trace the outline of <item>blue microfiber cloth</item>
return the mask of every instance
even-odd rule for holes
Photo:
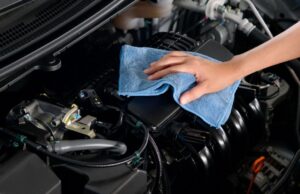
[[[195,86],[196,82],[195,78],[192,74],[182,73],[170,74],[158,80],[148,80],[146,75],[143,71],[153,62],[158,60],[169,52],[164,50],[142,47],[135,47],[127,45],[122,47],[120,58],[120,64],[119,87],[119,95],[130,96],[156,96],[165,93],[171,85],[173,88],[173,96],[175,101],[184,109],[195,114],[211,126],[218,128],[227,121],[231,111],[234,99],[234,95],[239,85],[240,81],[236,82],[232,85],[219,92],[205,95],[187,104],[183,105],[179,103],[179,99],[182,93]],[[218,61],[214,59],[197,53],[189,52],[190,54],[204,58],[209,60]]]

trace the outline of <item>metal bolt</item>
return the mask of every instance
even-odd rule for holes
[[[219,14],[223,14],[226,10],[225,6],[220,6],[222,5],[218,6],[216,10]]]
[[[25,119],[29,121],[32,121],[32,118],[28,113],[23,116],[24,118]]]
[[[79,96],[82,100],[83,99],[86,98],[86,93],[84,91],[80,91]]]
[[[13,142],[12,146],[15,148],[18,148],[19,147],[19,143],[17,142]]]

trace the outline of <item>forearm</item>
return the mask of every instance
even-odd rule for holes
[[[227,63],[232,64],[232,65],[236,73],[236,77],[239,79],[259,70],[281,63],[290,60],[300,57],[300,22],[299,22],[293,26],[289,29],[267,42],[259,46],[240,55],[235,56],[232,60]]]
[[[148,79],[151,80],[159,79],[169,74],[183,72],[193,74],[197,81],[196,86],[182,94],[180,101],[181,103],[185,104],[206,94],[220,91],[236,81],[252,73],[271,66],[296,58],[300,57],[300,22],[293,26],[293,27],[267,42],[259,46],[240,55],[235,56],[230,60],[223,63],[222,64],[201,58],[195,57],[182,52],[172,52],[161,59],[151,64],[149,68],[144,71],[145,73],[149,75]]]

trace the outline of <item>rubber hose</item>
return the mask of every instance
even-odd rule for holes
[[[118,141],[114,141],[105,139],[81,139],[79,140],[69,140],[55,141],[47,146],[48,151],[57,153],[58,154],[62,154],[70,152],[88,150],[105,150],[121,155],[125,154],[127,150],[127,146],[123,143]]]
[[[23,143],[36,151],[40,153],[48,156],[59,161],[60,161],[73,165],[92,168],[104,168],[117,166],[130,163],[135,157],[136,159],[136,155],[142,153],[145,149],[148,143],[149,139],[149,133],[148,129],[144,126],[141,128],[143,128],[145,133],[142,145],[141,146],[134,154],[118,161],[105,163],[88,162],[76,160],[69,158],[50,152],[41,146],[41,145],[34,142],[28,139],[24,138]],[[12,137],[17,140],[20,139],[20,135],[6,129],[0,128],[0,132]]]
[[[259,42],[257,43],[263,43],[271,39],[267,36],[267,35],[262,32],[257,28],[255,28],[250,32],[249,37],[249,38],[253,39],[257,41]]]
[[[154,139],[150,136],[149,137],[149,143],[151,146],[154,152],[155,157],[157,165],[157,177],[154,184],[153,188],[155,191],[155,188],[159,188],[160,184],[162,183],[163,171],[163,165],[159,149]]]

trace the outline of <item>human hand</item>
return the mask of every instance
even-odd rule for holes
[[[175,51],[168,54],[159,60],[151,64],[149,68],[145,69],[144,71],[148,76],[148,80],[153,80],[161,78],[169,74],[182,72],[187,73],[193,74],[196,79],[197,85],[188,91],[181,95],[180,100],[180,104],[185,104],[190,102],[204,95],[209,93],[213,93],[221,90],[232,84],[237,80],[240,79],[236,71],[236,63],[231,61],[218,63],[214,62],[182,52]]]

